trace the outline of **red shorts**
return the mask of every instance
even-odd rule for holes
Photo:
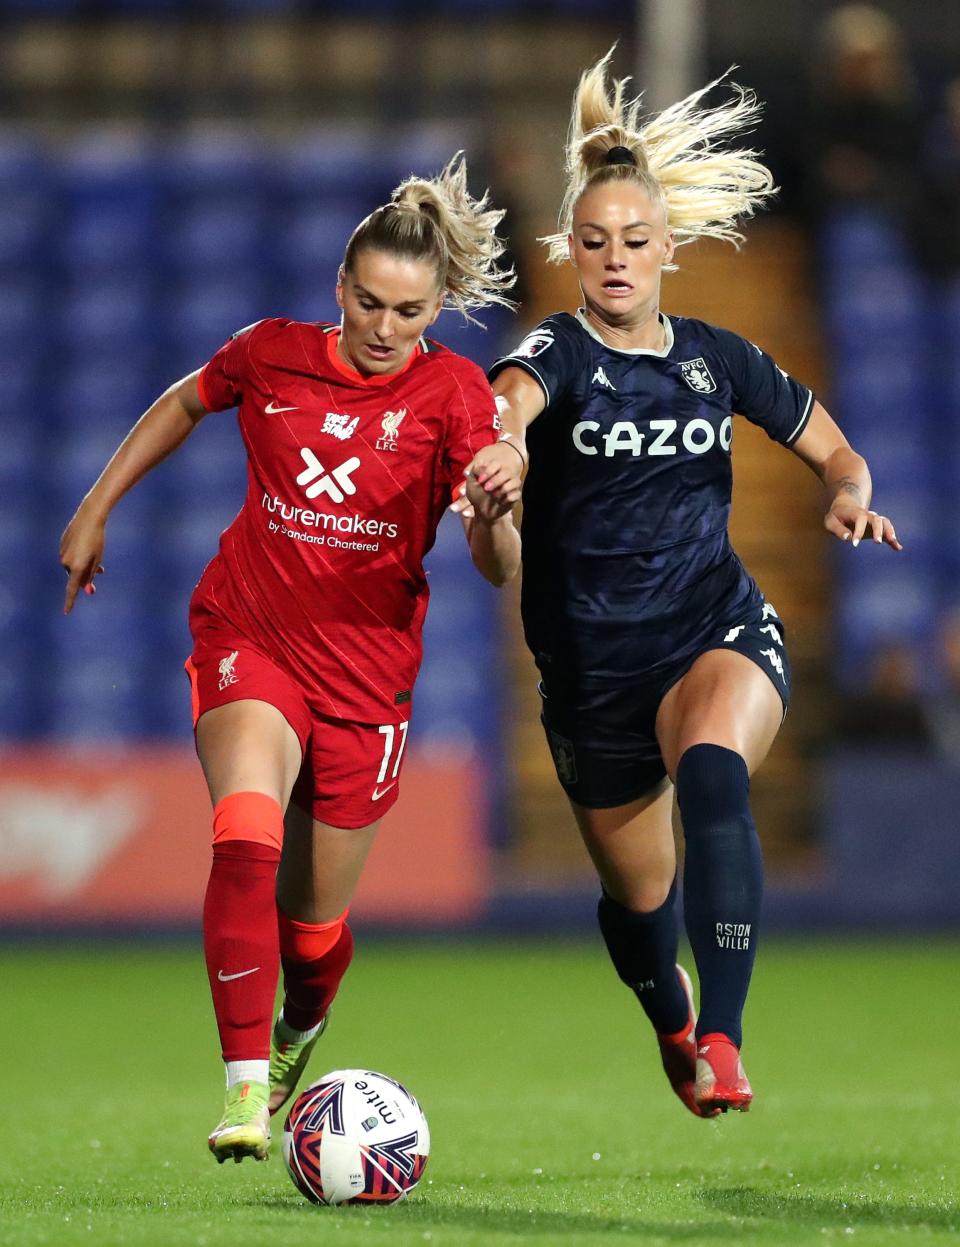
[[[191,680],[194,728],[204,712],[238,700],[254,699],[266,702],[278,709],[298,736],[304,760],[290,799],[318,821],[344,829],[365,827],[383,816],[397,800],[400,770],[405,750],[408,722],[377,725],[336,719],[317,713],[296,680],[265,654],[240,637],[224,631],[207,629],[184,666]]]

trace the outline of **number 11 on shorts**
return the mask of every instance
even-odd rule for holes
[[[378,731],[384,738],[384,752],[374,791],[372,795],[372,800],[377,801],[388,791],[392,788],[397,779],[406,742],[409,723],[404,721],[398,725],[400,736],[399,745],[394,756],[397,732],[397,728],[391,724],[379,726]],[[393,766],[389,776],[391,781],[385,789],[381,789],[380,785],[386,780],[391,761],[393,759]]]

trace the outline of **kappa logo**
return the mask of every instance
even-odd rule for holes
[[[783,647],[782,635],[775,625],[771,624],[766,624],[758,630],[762,633],[769,635],[779,646]]]
[[[691,360],[680,362],[679,366],[684,380],[691,389],[698,393],[706,394],[715,392],[717,388],[716,383],[705,361],[701,356]]]
[[[299,453],[307,467],[296,478],[297,483],[303,487],[308,498],[313,499],[322,494],[327,494],[334,503],[339,504],[343,502],[346,495],[355,495],[357,487],[351,478],[362,461],[355,456],[347,460],[329,473],[309,448],[303,447]]]
[[[355,417],[351,420],[349,415],[331,412],[327,412],[324,419],[324,423],[321,429],[321,434],[328,434],[340,440],[346,440],[353,436],[359,422],[359,417]]]
[[[220,691],[224,691],[229,686],[237,683],[239,678],[236,673],[235,669],[235,665],[238,658],[238,651],[234,651],[219,662],[219,672],[220,676],[219,687]]]
[[[376,443],[376,450],[381,451],[397,452],[398,446],[399,428],[407,413],[405,407],[395,412],[386,412],[382,418],[381,424],[383,435]]]
[[[746,625],[739,625],[731,628],[724,637],[724,643],[730,643],[736,640],[740,634],[745,629]]]
[[[780,677],[783,682],[785,682],[785,674],[782,659],[779,653],[771,647],[771,648],[760,651],[760,654],[765,657],[770,661],[771,665]]]
[[[599,366],[592,378],[593,383],[598,384],[607,388],[613,392],[616,392],[616,388],[609,380],[602,366]]]
[[[762,617],[764,621],[768,620],[770,618],[779,619],[778,614],[772,604],[765,601],[762,612]]]

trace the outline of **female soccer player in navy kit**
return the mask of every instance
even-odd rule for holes
[[[506,429],[528,437],[530,464],[524,491],[522,611],[525,635],[540,672],[544,724],[558,774],[602,883],[598,918],[614,967],[637,995],[657,1034],[667,1076],[688,1110],[701,1117],[750,1106],[752,1092],[740,1062],[741,1020],[755,953],[762,881],[761,851],[748,804],[749,775],[764,760],[780,726],[791,692],[783,623],[743,567],[729,543],[732,415],[740,412],[801,458],[822,478],[829,497],[825,528],[856,547],[865,534],[900,549],[890,521],[868,509],[871,489],[868,469],[809,390],[782,372],[762,350],[729,331],[660,312],[660,280],[678,245],[706,235],[736,241],[735,223],[771,194],[773,180],[753,153],[723,146],[756,119],[757,101],[743,90],[726,106],[704,110],[701,90],[640,126],[637,100],[625,99],[625,82],[606,83],[609,55],[583,75],[575,96],[567,153],[567,184],[558,233],[547,239],[551,259],[573,261],[585,303],[576,315],[551,315],[490,372]],[[670,815],[675,787],[685,835],[684,914],[700,980],[700,1021],[696,1021],[689,978],[676,964],[675,857]],[[510,483],[482,451],[470,469],[493,494]]]
[[[61,563],[68,570],[67,612],[81,588],[92,593],[104,550],[106,516],[125,491],[182,442],[207,413],[236,407],[249,461],[247,499],[192,596],[189,616],[195,648],[187,666],[192,682],[197,749],[213,802],[213,861],[204,907],[204,947],[228,1081],[225,1112],[208,1143],[217,1159],[267,1156],[271,1116],[293,1092],[353,953],[347,908],[382,817],[396,800],[429,592],[422,564],[446,505],[462,494],[464,468],[483,446],[512,483],[493,497],[467,482],[473,510],[464,525],[473,561],[487,579],[502,585],[519,567],[519,539],[509,511],[520,496],[521,455],[502,438],[492,392],[480,368],[421,336],[446,304],[468,311],[505,299],[511,276],[495,268],[502,247],[494,231],[502,215],[467,194],[465,164],[457,158],[433,181],[409,179],[354,230],[336,288],[343,321],[337,326],[268,319],[240,331],[203,367],[170,388],[141,418],[84,501],[61,539]],[[272,1013],[280,962],[286,996],[275,1025]]]

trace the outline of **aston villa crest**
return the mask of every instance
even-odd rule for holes
[[[679,366],[685,381],[689,387],[697,393],[706,394],[715,392],[717,388],[716,383],[703,358],[698,356],[696,359],[680,362]]]

